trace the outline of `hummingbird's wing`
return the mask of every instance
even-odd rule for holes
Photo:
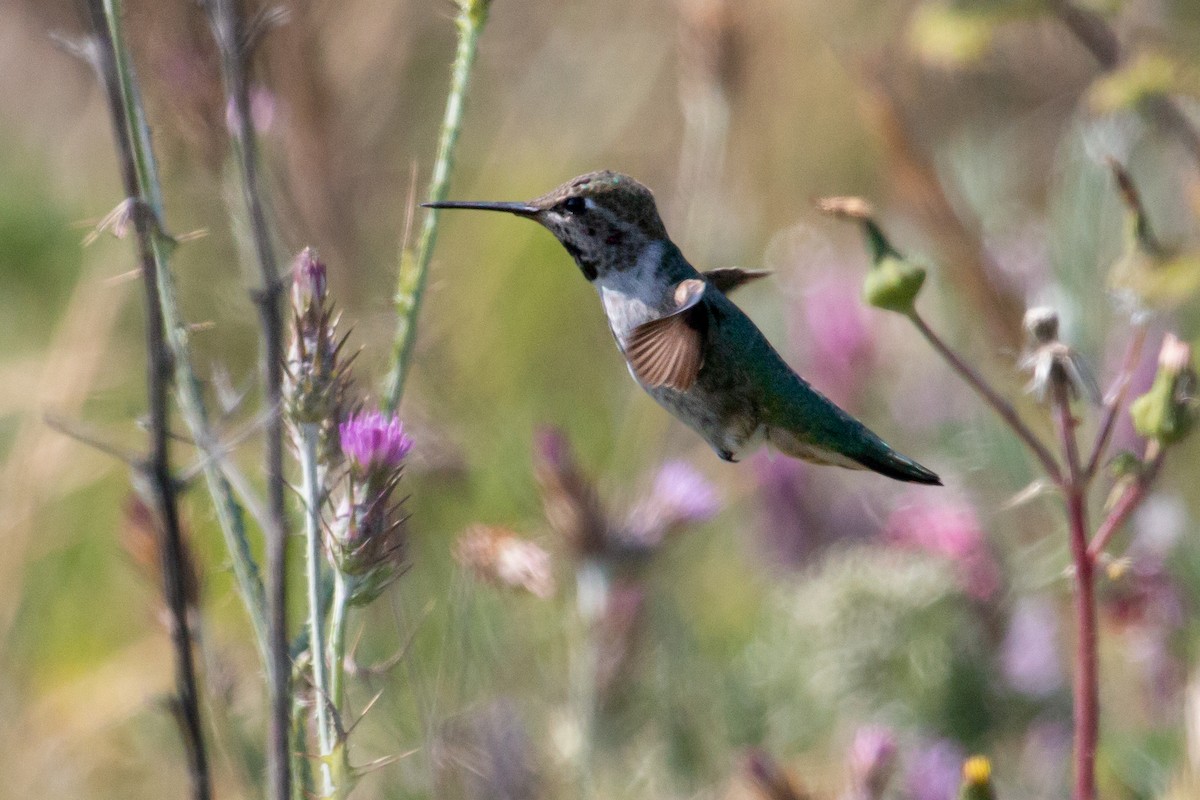
[[[702,273],[703,277],[716,289],[725,294],[729,293],[747,283],[771,275],[771,270],[746,270],[735,267],[729,267],[710,270]]]
[[[668,387],[685,392],[693,386],[703,364],[704,342],[707,331],[707,314],[702,303],[706,284],[703,280],[689,279],[679,283],[675,292],[676,310],[670,314],[635,327],[626,338],[624,352],[632,371],[641,383],[650,388]]]

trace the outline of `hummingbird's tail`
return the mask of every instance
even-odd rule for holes
[[[888,477],[901,481],[931,485],[942,485],[939,476],[915,461],[899,453],[880,441],[881,447],[870,448],[855,459],[865,467]]]
[[[815,463],[839,466],[851,469],[869,469],[896,480],[931,485],[942,485],[939,476],[915,461],[901,454],[860,423],[842,412],[840,416],[853,435],[842,437],[840,441],[824,446],[815,444],[809,437],[802,437],[784,428],[769,428],[767,439],[784,454]]]

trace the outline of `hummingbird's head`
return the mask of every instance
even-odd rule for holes
[[[592,282],[605,273],[632,265],[648,243],[668,238],[649,189],[631,177],[610,171],[598,171],[576,177],[544,195],[527,203],[497,202],[460,202],[450,201],[425,204],[434,208],[461,208],[504,211],[536,220],[553,233],[572,256],[587,279]]]

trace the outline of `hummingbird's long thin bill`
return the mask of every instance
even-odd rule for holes
[[[466,209],[500,211],[511,213],[521,216],[532,216],[542,211],[538,207],[518,202],[492,202],[470,201],[439,201],[441,202],[422,203],[422,207],[441,209]]]

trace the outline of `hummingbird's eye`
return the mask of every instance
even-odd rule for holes
[[[563,203],[564,210],[572,214],[580,214],[584,212],[586,208],[586,204],[584,198],[577,196],[573,196],[566,199]]]

